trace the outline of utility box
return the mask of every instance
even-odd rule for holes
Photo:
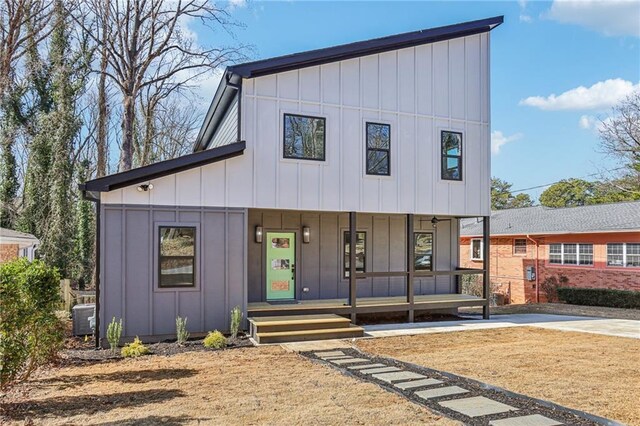
[[[95,304],[81,304],[75,305],[72,309],[73,336],[82,336],[89,335],[93,334],[93,330],[90,324],[90,317],[93,317],[95,314]]]
[[[529,281],[534,281],[536,277],[536,271],[534,266],[527,266],[526,269],[526,279]]]

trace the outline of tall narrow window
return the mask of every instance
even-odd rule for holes
[[[526,255],[527,253],[527,240],[525,239],[514,239],[514,243],[513,252],[516,255]]]
[[[483,260],[483,241],[480,239],[472,239],[471,242],[471,259],[474,260]]]
[[[550,244],[549,247],[549,263],[554,264],[562,264],[562,244]]]
[[[431,271],[433,267],[433,233],[429,232],[416,232],[414,235],[414,253],[415,259],[414,268],[418,271],[422,270],[427,271]]]
[[[191,287],[195,286],[195,243],[196,227],[170,227],[160,226],[159,231],[159,287],[163,288],[178,287]]]
[[[367,174],[374,175],[390,175],[390,125],[384,124],[366,122],[366,143],[367,153],[366,151]]]
[[[356,232],[356,273],[364,273],[366,269],[366,232]],[[350,232],[345,230],[343,243],[344,251],[344,260],[343,264],[344,266],[343,274],[344,278],[349,278],[350,266]]]
[[[284,114],[283,151],[284,158],[325,161],[325,129],[326,119],[318,117],[306,116],[290,114]]]
[[[462,133],[449,131],[441,131],[441,155],[442,159],[441,172],[441,178],[444,180],[451,180],[462,181]]]
[[[626,258],[625,267],[640,267],[640,243],[626,243]]]

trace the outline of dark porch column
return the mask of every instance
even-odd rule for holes
[[[406,240],[407,244],[406,255],[406,269],[407,273],[406,278],[406,292],[407,302],[409,303],[408,318],[408,322],[414,322],[414,272],[415,268],[414,243],[414,214],[407,214],[406,221]]]
[[[349,244],[349,304],[351,307],[351,321],[354,325],[356,322],[356,296],[357,292],[356,277],[356,245],[357,237],[356,212],[349,212],[349,231],[350,235]]]
[[[491,298],[490,289],[490,216],[485,216],[483,219],[483,287],[483,297],[486,301],[483,307],[483,319],[490,319],[490,296]]]

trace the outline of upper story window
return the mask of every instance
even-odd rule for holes
[[[444,180],[449,180],[462,181],[462,133],[449,131],[442,131],[441,134],[441,178]]]
[[[474,260],[483,260],[483,243],[482,239],[472,239],[471,242],[471,259]]]
[[[326,118],[289,114],[284,114],[283,151],[284,158],[325,161],[326,123]]]
[[[180,287],[191,287],[195,286],[195,244],[196,227],[177,227],[159,226],[159,232],[160,236],[159,240],[160,244],[159,251],[159,288]]]
[[[364,273],[366,270],[366,232],[356,231],[355,259],[356,257],[355,267],[356,273]],[[349,278],[350,266],[350,231],[344,231],[344,236],[343,243],[344,251],[343,274],[344,278]]]
[[[628,267],[640,267],[640,243],[609,243],[607,246],[607,266]]]
[[[513,253],[516,255],[526,255],[527,253],[527,240],[525,239],[514,239]]]
[[[549,244],[549,264],[568,265],[577,265],[588,266],[593,265],[593,244],[560,243]]]
[[[424,270],[429,271],[433,270],[433,233],[429,232],[414,232],[414,254],[415,258],[414,269],[418,271]]]
[[[386,124],[372,123],[366,122],[366,173],[372,175],[390,175],[390,125]]]

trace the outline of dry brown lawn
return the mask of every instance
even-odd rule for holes
[[[217,424],[221,425],[242,424],[426,424],[449,425],[456,424],[375,385],[361,382],[343,375],[331,368],[310,361],[278,347],[261,347],[214,352],[193,352],[170,356],[150,356],[132,360],[52,369],[13,390],[2,402],[4,417],[0,416],[0,424],[63,424],[94,425]]]
[[[623,422],[630,425],[640,425],[640,340],[583,333],[557,331],[525,327],[509,328],[421,335],[357,341],[358,347],[366,352],[382,355],[475,379],[520,393]]]

